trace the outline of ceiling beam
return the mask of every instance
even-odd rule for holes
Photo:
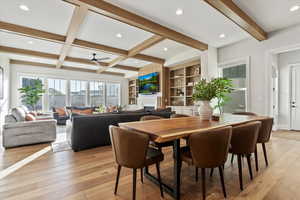
[[[66,40],[66,36],[64,36],[39,30],[26,27],[18,25],[8,23],[0,21],[0,30],[3,30],[22,35],[39,39],[45,40],[62,44],[64,44]],[[75,39],[72,45],[76,47],[88,49],[97,50],[113,54],[121,55],[126,56],[128,55],[128,51],[126,50],[95,43],[90,42],[77,39]],[[134,57],[137,59],[161,64],[165,62],[165,60],[160,58],[155,57],[141,54],[138,54]]]
[[[17,60],[12,59],[11,61],[10,59],[10,64],[16,64],[24,66],[24,65],[29,66],[40,67],[53,69],[57,69],[56,66],[57,65],[53,65],[44,63],[33,62]],[[61,66],[60,70],[61,69],[71,71],[85,72],[92,73],[96,74],[96,70],[87,69],[74,67],[66,66]],[[120,76],[124,77],[125,74],[121,73],[113,72],[104,72],[103,74],[109,75]]]
[[[111,67],[113,67],[126,59],[136,55],[142,51],[164,40],[164,38],[158,35],[155,35],[137,45],[128,51],[128,56],[120,56],[117,58],[111,61],[107,67],[108,68],[102,68],[98,70],[98,73],[100,73]]]
[[[0,52],[4,53],[8,53],[22,55],[36,57],[43,58],[47,59],[58,60],[59,56],[59,55],[47,53],[36,51],[28,50],[24,49],[12,48],[13,47],[0,46]],[[93,62],[88,59],[77,58],[73,57],[66,57],[65,61],[73,62],[78,63],[90,65],[99,66]],[[123,70],[132,71],[139,71],[139,68],[130,66],[123,65],[119,65],[119,64],[115,66],[115,68]],[[105,67],[109,65],[109,63],[105,62],[99,62],[100,65]]]
[[[147,19],[136,14],[102,0],[63,0],[76,5],[81,5],[85,4],[89,6],[89,9],[95,12],[100,14],[111,18],[127,24],[144,30],[148,32],[152,32],[154,34],[159,35],[166,38],[200,50],[208,50],[208,45],[203,42],[194,39],[188,36],[181,33],[175,31],[160,24]]]
[[[249,16],[241,9],[231,0],[204,0],[204,1],[217,10],[225,16],[232,21],[251,35],[255,38],[260,41],[266,40],[268,38],[266,32]]]
[[[62,48],[60,54],[56,67],[59,68],[61,67],[66,57],[71,49],[72,44],[76,38],[77,35],[79,31],[80,27],[87,15],[88,11],[88,7],[84,5],[80,5],[82,6],[76,6],[73,13],[70,24],[68,29],[66,38],[65,43]]]

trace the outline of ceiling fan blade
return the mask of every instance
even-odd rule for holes
[[[111,59],[109,57],[105,57],[103,58],[96,59],[99,61]]]

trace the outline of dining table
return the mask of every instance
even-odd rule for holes
[[[255,121],[259,121],[269,117],[262,116],[236,115],[232,114],[223,114],[218,121],[210,120],[203,120],[198,116],[164,119],[144,121],[133,122],[123,123],[119,123],[119,127],[129,130],[142,133],[149,135],[150,140],[156,143],[163,143],[173,141],[173,157],[174,161],[173,180],[173,184],[167,183],[162,183],[164,191],[171,195],[174,199],[179,200],[181,194],[180,167],[181,163],[180,156],[180,139],[186,138],[190,135],[195,133],[199,133],[228,126],[232,126],[232,127],[246,123]],[[146,168],[144,173],[146,178],[147,178],[155,184],[159,185],[157,178],[151,174],[147,168]]]

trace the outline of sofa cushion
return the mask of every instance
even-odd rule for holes
[[[5,123],[13,123],[17,122],[16,118],[12,115],[6,115],[5,118]]]
[[[72,113],[84,115],[89,115],[93,114],[93,109],[91,108],[87,108],[89,109],[78,110],[80,109],[72,109]]]
[[[66,110],[64,109],[66,108],[54,108],[55,112],[57,112],[59,116],[66,116],[67,114]]]
[[[23,108],[19,107],[15,107],[17,108],[13,108],[11,112],[12,116],[13,115],[17,121],[18,122],[20,122],[25,121],[26,113]]]

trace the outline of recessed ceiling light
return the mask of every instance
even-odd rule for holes
[[[291,7],[290,10],[292,12],[299,10],[300,6],[299,5],[295,5]]]
[[[29,11],[29,7],[23,4],[22,4],[18,7],[22,10],[25,11]]]
[[[176,10],[176,15],[178,15],[178,16],[183,14],[183,10],[179,8]]]
[[[163,50],[166,51],[168,51],[168,48],[165,47]]]
[[[227,36],[224,34],[220,34],[219,37],[221,38],[225,38]]]
[[[119,33],[115,35],[117,36],[115,37],[122,38],[122,34],[120,33]]]
[[[28,41],[28,44],[33,44],[33,41]]]

